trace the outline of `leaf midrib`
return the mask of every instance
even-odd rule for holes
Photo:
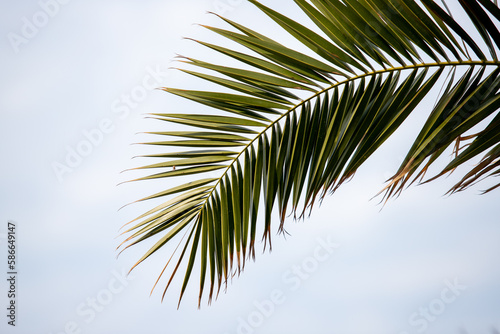
[[[195,216],[199,217],[200,212],[204,209],[208,200],[212,197],[213,193],[217,187],[233,165],[246,150],[267,131],[282,119],[301,106],[328,91],[352,81],[367,77],[386,73],[423,68],[439,67],[468,66],[495,66],[500,67],[500,60],[460,60],[456,61],[437,62],[414,64],[389,68],[363,73],[333,84],[319,91],[295,105],[289,109],[276,119],[274,120],[251,140],[248,143],[237,155],[220,176],[207,197],[204,203],[200,207]]]

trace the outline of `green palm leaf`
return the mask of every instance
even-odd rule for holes
[[[429,167],[450,147],[455,146],[455,156],[443,170],[428,181],[446,174],[474,158],[483,155],[479,163],[463,177],[449,192],[461,191],[487,177],[500,175],[500,62],[497,57],[500,44],[500,10],[495,2],[487,0],[457,0],[464,13],[459,21],[436,1],[388,0],[294,0],[311,21],[306,26],[254,0],[248,0],[317,56],[312,56],[295,50],[238,23],[222,18],[229,28],[205,27],[247,49],[247,53],[200,41],[201,45],[241,63],[241,68],[213,64],[181,56],[181,62],[196,69],[182,69],[185,73],[219,86],[226,91],[201,91],[165,88],[168,92],[214,108],[213,114],[152,114],[152,118],[186,126],[187,130],[150,133],[167,139],[146,144],[179,147],[178,151],[145,156],[160,158],[161,162],[137,168],[164,170],[138,179],[142,180],[219,172],[218,177],[205,177],[141,199],[146,200],[167,196],[168,200],[135,219],[136,225],[123,232],[130,236],[120,245],[125,248],[159,234],[159,239],[134,266],[139,264],[184,230],[187,238],[180,243],[181,251],[166,287],[184,263],[185,271],[179,302],[185,292],[198,259],[200,266],[200,302],[208,284],[208,301],[212,300],[232,276],[243,269],[247,258],[254,258],[258,226],[263,218],[263,241],[271,248],[272,213],[277,210],[280,218],[278,231],[284,232],[285,217],[290,213],[300,218],[326,195],[354,176],[356,171],[399,127],[429,92],[438,92],[439,96],[401,166],[385,187],[383,200],[398,195],[407,186],[422,179]],[[461,27],[468,23],[476,30],[468,32]],[[469,129],[483,127],[476,134],[468,134]],[[484,191],[488,192],[500,187],[500,183]]]

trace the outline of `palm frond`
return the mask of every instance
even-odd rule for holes
[[[454,143],[456,154],[450,163],[431,180],[450,172],[473,158],[483,155],[479,164],[467,173],[449,192],[461,191],[484,178],[500,175],[500,62],[497,57],[500,44],[500,8],[489,0],[457,0],[463,11],[459,22],[435,1],[391,0],[294,0],[311,21],[306,26],[254,0],[249,0],[278,25],[315,54],[314,56],[290,48],[254,30],[222,17],[228,29],[205,26],[209,30],[245,48],[247,53],[200,41],[195,42],[241,63],[241,67],[229,67],[186,57],[179,57],[181,63],[194,69],[180,69],[197,78],[220,86],[226,91],[201,91],[165,88],[168,92],[216,109],[213,114],[151,114],[152,118],[188,127],[182,131],[169,131],[151,133],[166,139],[146,144],[179,148],[179,152],[148,155],[162,161],[137,168],[162,170],[137,180],[154,179],[190,175],[195,181],[146,197],[142,201],[166,196],[168,200],[135,219],[136,225],[124,231],[130,236],[120,245],[126,248],[155,236],[160,238],[134,266],[145,260],[184,229],[187,237],[166,288],[183,263],[186,267],[179,302],[185,292],[198,259],[200,266],[200,304],[207,283],[209,303],[233,275],[244,269],[246,259],[255,257],[255,244],[261,216],[264,243],[271,248],[272,213],[277,210],[280,220],[277,230],[284,232],[285,217],[292,212],[295,218],[304,216],[316,202],[354,176],[357,170],[399,127],[431,91],[438,91],[440,83],[447,82],[402,164],[385,188],[384,199],[399,195],[405,187],[421,179],[432,164]],[[221,171],[217,178],[203,178],[203,173]],[[477,125],[484,128],[473,135],[466,134]],[[468,32],[463,28],[467,23],[475,28]],[[491,191],[499,187],[500,183],[486,190]]]

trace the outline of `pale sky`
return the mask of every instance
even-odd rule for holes
[[[251,5],[242,0],[130,1],[24,0],[0,3],[0,131],[2,138],[0,146],[0,260],[3,270],[0,288],[2,306],[0,333],[42,333],[129,334],[141,332],[180,334],[263,334],[336,333],[351,334],[477,333],[492,333],[492,328],[500,329],[500,250],[499,191],[480,197],[479,192],[494,183],[493,179],[454,196],[442,196],[459,178],[454,175],[426,185],[412,187],[383,207],[371,199],[397,168],[433,101],[429,99],[360,171],[334,195],[326,198],[306,221],[287,220],[288,237],[274,236],[272,253],[257,254],[256,262],[247,264],[246,270],[232,281],[216,301],[197,310],[198,282],[194,278],[178,311],[178,282],[160,303],[162,288],[148,295],[175,244],[170,245],[134,270],[127,279],[124,274],[150,245],[139,245],[117,258],[118,228],[151,207],[150,203],[134,204],[118,211],[121,206],[172,185],[166,181],[119,184],[138,174],[119,172],[142,164],[132,157],[145,153],[150,148],[131,144],[152,139],[141,132],[174,127],[143,116],[152,112],[189,112],[200,106],[151,88],[166,86],[185,88],[204,86],[194,79],[171,69],[176,53],[209,60],[212,54],[181,37],[192,37],[218,43],[222,40],[193,23],[225,26],[214,16],[205,13],[213,10],[262,32],[283,35]],[[6,238],[8,220],[17,223],[17,248],[16,327],[8,325],[7,243]],[[300,17],[292,1],[263,2]]]

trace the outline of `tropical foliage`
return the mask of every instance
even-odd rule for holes
[[[421,182],[427,170],[448,149],[454,147],[455,156],[433,179],[448,173],[474,158],[481,161],[467,172],[449,192],[453,193],[466,189],[484,178],[500,175],[500,63],[498,59],[500,10],[495,0],[458,0],[460,12],[451,12],[445,2],[404,0],[293,0],[310,20],[300,23],[254,0],[248,0],[310,51],[305,52],[290,48],[254,30],[222,17],[227,29],[208,26],[206,28],[240,46],[236,49],[201,41],[196,42],[241,64],[234,67],[206,62],[195,58],[181,57],[180,61],[188,65],[182,71],[221,87],[218,91],[205,91],[164,88],[168,92],[214,108],[212,113],[155,113],[150,117],[187,127],[181,131],[152,132],[159,140],[147,144],[169,148],[159,154],[144,155],[160,162],[138,168],[159,171],[138,180],[191,176],[191,181],[139,200],[166,198],[166,201],[133,220],[124,232],[128,236],[121,245],[124,249],[151,238],[156,241],[133,267],[137,266],[180,233],[184,233],[177,259],[171,264],[172,272],[165,291],[178,271],[185,270],[179,303],[192,276],[195,264],[199,264],[200,303],[205,292],[210,302],[233,275],[244,269],[246,259],[255,257],[255,241],[263,230],[264,248],[271,243],[273,211],[279,214],[278,231],[284,232],[285,217],[292,213],[295,218],[303,217],[316,202],[351,178],[359,167],[393,134],[429,93],[438,94],[437,100],[401,165],[384,189],[382,200],[400,194],[403,189],[416,181]],[[484,191],[489,192],[500,186],[499,182]]]

